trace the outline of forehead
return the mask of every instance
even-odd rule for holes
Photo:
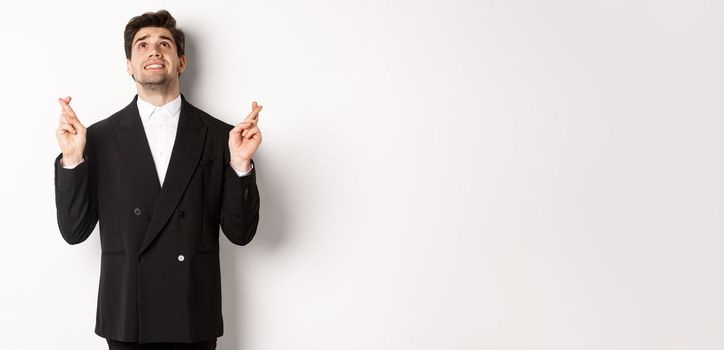
[[[139,30],[134,36],[133,41],[134,42],[139,38],[146,36],[151,39],[157,39],[162,36],[168,37],[173,39],[173,35],[168,29],[160,27],[144,27]]]

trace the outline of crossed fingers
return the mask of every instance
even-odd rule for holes
[[[64,98],[59,98],[58,100],[61,106],[62,110],[60,117],[60,129],[67,131],[73,134],[77,134],[77,129],[82,126],[79,121],[75,113],[69,104],[71,100],[71,96]]]
[[[252,113],[251,111],[244,121],[236,125],[229,133],[237,133],[241,132],[242,137],[248,137],[252,134],[258,131],[259,112],[260,112],[263,106],[258,105],[255,100],[252,105]]]

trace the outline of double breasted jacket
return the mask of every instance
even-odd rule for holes
[[[163,342],[193,342],[217,338],[223,334],[219,248],[219,225],[231,243],[244,246],[253,239],[258,225],[260,200],[255,178],[256,164],[249,175],[239,177],[229,164],[228,133],[234,127],[217,119],[190,104],[183,95],[177,132],[166,176],[161,186],[136,104],[137,96],[122,110],[88,127],[83,162],[73,169],[64,169],[59,164],[62,154],[55,159],[55,194],[58,225],[63,238],[70,244],[82,243],[99,224],[101,257],[95,333],[103,337],[120,341],[144,343]]]

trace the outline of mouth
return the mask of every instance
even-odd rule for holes
[[[164,64],[155,63],[153,64],[149,64],[143,67],[145,71],[146,70],[162,70],[166,67],[165,66]]]

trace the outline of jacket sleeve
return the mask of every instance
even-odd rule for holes
[[[220,224],[224,233],[231,242],[237,245],[245,245],[249,243],[255,235],[259,219],[260,198],[256,182],[256,167],[251,159],[252,168],[250,174],[243,176],[239,176],[229,163],[229,159],[225,156],[225,163],[222,199],[220,218]]]
[[[54,165],[55,169],[54,181],[55,189],[55,199],[58,225],[62,236],[68,244],[77,244],[83,242],[93,231],[98,221],[98,204],[96,190],[95,170],[93,166],[95,160],[92,155],[84,154],[84,161],[72,169],[65,169],[60,164],[62,153],[56,157]]]

